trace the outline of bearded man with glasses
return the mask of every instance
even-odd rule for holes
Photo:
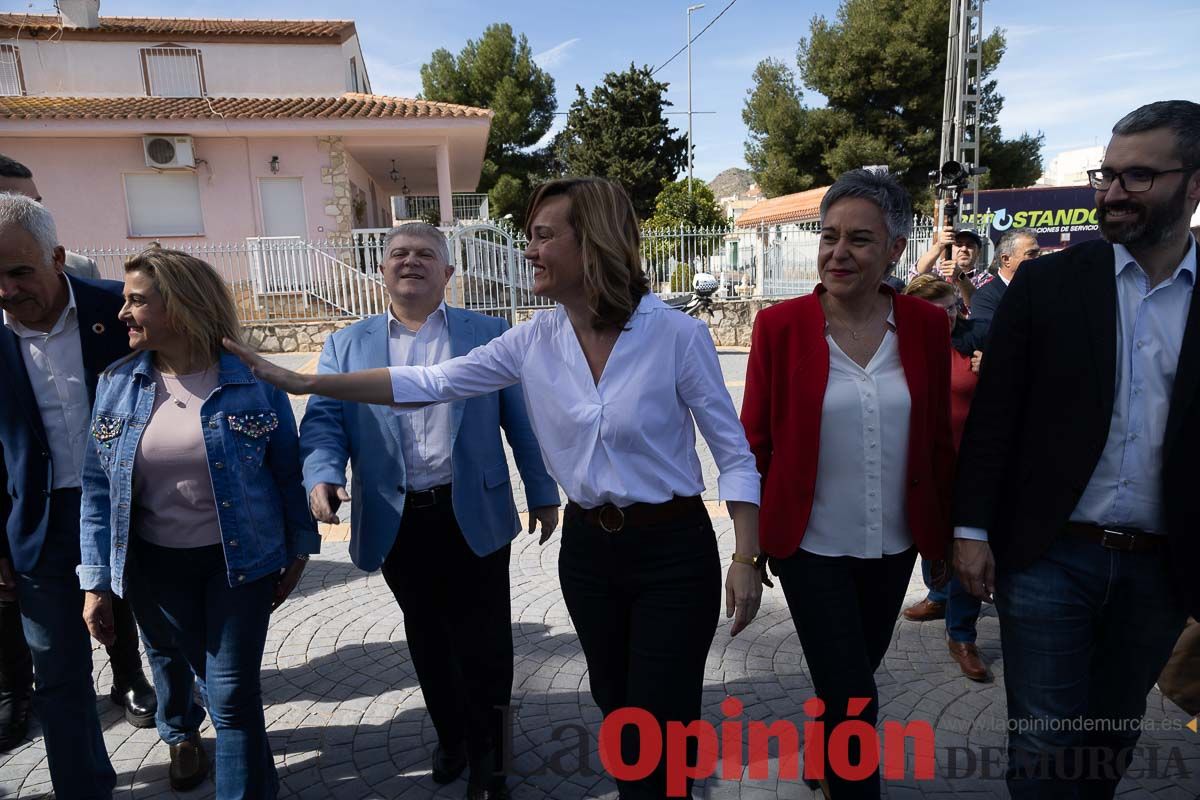
[[[955,567],[969,592],[994,601],[999,612],[1009,718],[1008,787],[1013,798],[1111,798],[1133,755],[1147,698],[1189,616],[1199,616],[1200,506],[1194,499],[1194,476],[1200,473],[1200,305],[1192,302],[1198,268],[1197,245],[1187,226],[1200,200],[1200,103],[1166,100],[1141,107],[1117,122],[1101,168],[1090,172],[1104,241],[1087,242],[1047,256],[1015,275],[992,320],[988,352],[962,440],[955,497]]]

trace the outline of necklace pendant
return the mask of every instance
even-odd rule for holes
[[[180,408],[187,408],[187,402],[177,398],[174,398],[173,401],[176,406]]]
[[[852,337],[852,339],[857,341],[859,338],[859,333],[855,331],[851,331]]]

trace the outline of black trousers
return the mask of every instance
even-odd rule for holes
[[[18,600],[0,601],[0,700],[10,696],[13,700],[27,701],[32,692],[33,673],[31,656],[22,625]],[[116,640],[107,650],[112,666],[114,681],[123,687],[141,668],[137,629],[132,612],[124,599],[113,595],[113,609]]]
[[[848,718],[847,705],[852,698],[867,698],[869,702],[863,712],[852,717],[875,725],[878,717],[878,695],[874,674],[889,647],[897,619],[915,563],[916,548],[877,559],[820,556],[800,550],[786,559],[771,559],[771,567],[778,576],[795,625],[817,696],[824,702],[825,766],[831,795],[839,800],[878,799],[881,791],[878,768],[866,780],[849,782],[834,774],[829,765],[829,736],[837,725]],[[859,764],[858,739],[851,738],[849,764]]]
[[[700,719],[705,662],[718,623],[721,603],[721,570],[714,531],[702,503],[695,514],[667,523],[609,533],[567,510],[558,565],[563,594],[587,662],[592,697],[606,716],[625,706],[648,710],[664,729],[668,721],[690,722]],[[621,798],[666,798],[666,765],[660,760],[658,768],[643,781],[618,783]],[[621,743],[622,759],[628,766],[639,762],[640,745],[635,727],[625,726]],[[694,747],[688,761],[694,763]]]
[[[403,613],[407,643],[425,703],[443,748],[454,749],[466,745],[473,781],[483,783],[504,767],[500,762],[513,680],[513,649],[509,587],[510,545],[481,558],[470,549],[456,520],[448,490],[435,505],[420,509],[407,504],[395,543],[381,570]]]

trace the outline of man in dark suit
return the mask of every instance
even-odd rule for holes
[[[20,617],[19,604],[15,598],[9,599],[0,596],[0,753],[9,750],[24,738],[27,729],[29,701],[33,686],[32,662]],[[128,604],[121,600],[114,608],[114,617],[120,636],[108,650],[113,670],[113,685],[110,696],[114,703],[124,708],[126,720],[135,727],[154,727],[157,701],[152,687],[142,671],[134,619]],[[0,154],[0,191],[23,195],[41,203],[41,198],[30,170],[20,163]],[[99,278],[95,262],[66,250],[64,261],[64,272],[75,277]]]
[[[976,289],[972,297],[970,312],[971,323],[963,338],[963,347],[975,351],[983,350],[992,319],[1008,287],[1021,265],[1040,256],[1040,249],[1035,233],[1025,229],[1010,229],[1003,234],[997,246],[998,269],[995,277]]]
[[[955,567],[968,590],[980,597],[994,596],[1000,619],[1010,726],[1007,781],[1013,798],[1111,798],[1131,758],[1148,694],[1190,615],[1200,614],[1200,506],[1195,499],[1196,475],[1200,473],[1200,305],[1192,301],[1199,257],[1187,224],[1200,199],[1200,103],[1169,100],[1141,107],[1117,122],[1101,168],[1090,172],[1104,241],[1088,242],[1051,255],[1015,276],[993,318],[987,352],[962,443],[955,496]]]
[[[123,303],[121,284],[68,277],[63,273],[64,249],[58,245],[53,219],[39,203],[18,194],[0,194],[0,307],[4,312],[0,333],[0,367],[7,383],[0,395],[0,474],[7,488],[0,496],[0,596],[19,599],[22,627],[31,652],[36,680],[33,704],[42,727],[53,787],[59,800],[110,798],[115,779],[101,734],[92,679],[91,645],[82,617],[83,597],[75,571],[79,563],[80,473],[98,373],[128,351],[127,332],[116,316]],[[141,674],[133,619],[116,629],[117,640],[131,649],[135,665],[121,667]],[[142,619],[143,626],[162,622]]]

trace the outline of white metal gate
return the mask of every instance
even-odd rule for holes
[[[534,306],[549,306],[550,302],[532,295],[532,268],[524,258],[521,248],[512,232],[491,224],[478,224],[457,228],[450,232],[448,239],[451,261],[456,269],[447,290],[448,301],[452,304],[483,313],[506,317],[510,322],[515,322],[516,309]]]

